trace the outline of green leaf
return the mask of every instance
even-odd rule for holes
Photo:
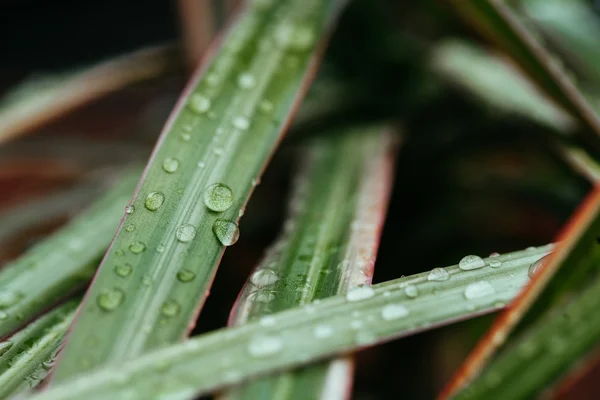
[[[482,259],[470,258],[460,266],[456,265],[386,282],[372,286],[362,286],[351,290],[344,296],[330,297],[311,304],[274,314],[241,326],[220,330],[191,339],[183,343],[156,350],[115,367],[108,365],[58,384],[46,391],[30,398],[37,400],[99,399],[114,398],[145,399],[171,396],[190,397],[240,383],[249,378],[290,368],[335,355],[341,354],[444,324],[497,310],[513,299],[527,281],[529,266],[552,250],[551,245]]]
[[[230,323],[236,325],[256,320],[260,317],[341,293],[353,287],[370,284],[378,244],[391,184],[393,163],[393,136],[381,127],[347,129],[333,137],[314,140],[303,160],[303,168],[297,179],[295,191],[290,203],[289,216],[285,223],[286,229],[252,274],[238,298]],[[351,388],[353,359],[347,357],[330,362],[323,363],[255,382],[224,394],[224,398],[320,398],[322,393],[330,393],[324,398],[331,398],[333,392],[338,397]]]
[[[78,301],[70,301],[36,320],[4,342],[0,342],[0,398],[6,398],[17,391],[36,386],[45,378],[53,364],[53,359],[64,336],[73,318]]]
[[[105,363],[120,362],[148,350],[178,341],[185,337],[204,301],[225,246],[235,243],[239,235],[236,221],[272,152],[280,140],[293,112],[313,74],[321,45],[318,40],[326,35],[343,2],[330,0],[290,0],[274,2],[252,2],[243,10],[212,61],[196,74],[167,123],[132,202],[135,211],[127,215],[104,259],[92,286],[88,292],[54,375],[58,381]],[[125,277],[115,273],[115,267],[130,265],[131,272]],[[181,273],[194,278],[184,280],[177,278]],[[88,346],[90,339],[95,340],[96,346]]]
[[[114,234],[115,229],[127,203],[130,199],[140,172],[138,168],[124,175],[115,187],[95,202],[91,207],[58,231],[35,246],[0,270],[0,337],[4,337],[70,293],[85,285],[93,275],[97,265],[97,261],[106,250]]]

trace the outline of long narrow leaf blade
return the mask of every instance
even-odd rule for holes
[[[504,343],[509,334],[517,329],[521,331],[539,322],[541,317],[552,307],[562,308],[577,293],[585,289],[591,279],[597,275],[597,267],[600,250],[598,243],[598,232],[600,232],[600,189],[597,188],[572,218],[560,236],[560,244],[553,254],[539,263],[533,280],[504,313],[500,315],[483,339],[478,344],[456,375],[442,393],[442,397],[448,397],[467,387],[473,379],[480,375],[493,356]],[[568,369],[571,364],[566,362],[561,368]],[[505,345],[510,346],[511,340]],[[495,368],[493,363],[489,368]]]
[[[294,367],[410,334],[444,324],[497,310],[512,299],[528,280],[528,269],[533,262],[551,251],[551,245],[483,259],[486,265],[479,269],[463,270],[457,265],[375,285],[355,288],[343,296],[330,297],[309,305],[281,312],[255,322],[210,333],[163,349],[159,349],[123,364],[117,369],[110,365],[61,383],[38,395],[30,398],[37,400],[51,400],[124,398],[137,399],[177,397],[191,397],[197,394],[211,392],[230,385],[238,384],[252,377]]]
[[[74,290],[80,288],[90,280],[94,273],[98,260],[109,245],[120,217],[135,188],[135,184],[141,172],[138,168],[125,174],[121,180],[86,211],[74,219],[64,227],[32,248],[23,255],[3,267],[0,271],[0,337],[6,336]]]
[[[256,320],[260,317],[341,293],[360,285],[370,285],[375,257],[391,185],[393,162],[393,136],[381,127],[349,129],[332,137],[314,140],[308,152],[291,201],[291,208],[285,231],[252,274],[239,296],[230,323],[236,325]],[[256,398],[347,398],[351,387],[353,359],[346,357],[251,383],[224,394],[227,399]],[[330,371],[344,371],[344,373],[334,373]]]
[[[274,2],[252,2],[241,12],[213,60],[198,71],[166,125],[133,200],[134,211],[127,215],[107,253],[83,304],[54,376],[58,381],[108,362],[118,362],[135,356],[149,349],[176,342],[185,337],[203,303],[225,246],[234,244],[239,234],[237,223],[240,213],[272,152],[276,146],[317,66],[317,55],[323,47],[319,39],[326,35],[343,2],[330,0],[289,0]],[[132,272],[125,277],[115,273],[114,268],[126,263]],[[89,346],[90,337],[94,339],[95,346]]]

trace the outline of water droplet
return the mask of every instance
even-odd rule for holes
[[[121,249],[118,250],[114,253],[118,256],[120,256],[120,257],[125,255],[125,252]]]
[[[148,194],[144,204],[145,208],[151,211],[155,211],[159,208],[160,208],[163,203],[165,199],[164,193],[155,191]]]
[[[246,72],[241,74],[240,75],[237,82],[239,87],[243,89],[249,89],[253,88],[256,84],[256,81],[254,77],[251,73]]]
[[[175,300],[169,299],[162,304],[161,311],[162,315],[166,316],[167,317],[173,317],[178,315],[180,311],[181,307],[179,303]]]
[[[493,258],[495,257],[499,257],[500,255],[500,254],[496,252],[492,252],[494,253],[491,253],[489,257]]]
[[[134,241],[129,247],[129,249],[132,253],[137,254],[144,252],[146,248],[146,245],[143,243],[139,241]]]
[[[276,325],[276,319],[272,316],[268,315],[261,318],[260,317],[259,324],[262,326],[267,327],[271,327],[275,325]]]
[[[273,270],[269,268],[262,268],[253,273],[250,279],[250,281],[254,286],[259,287],[263,287],[271,285],[277,282],[279,278],[278,274]]]
[[[163,253],[165,250],[165,245],[161,243],[157,245],[156,251],[159,253]]]
[[[328,325],[320,324],[322,325],[317,325],[313,330],[313,335],[318,339],[324,339],[329,337],[332,336],[333,332],[333,328]]]
[[[206,77],[206,81],[209,86],[217,86],[220,80],[219,76],[216,73],[212,72],[213,73],[209,73]]]
[[[544,262],[548,260],[549,255],[546,255],[535,262],[531,264],[528,270],[528,277],[533,278],[536,273],[543,267],[544,263]]]
[[[432,269],[428,275],[427,279],[430,281],[445,281],[449,279],[450,275],[448,271],[444,268],[437,267],[437,268]]]
[[[283,347],[283,342],[278,336],[268,335],[258,336],[250,340],[248,347],[249,354],[255,357],[266,357],[278,353]]]
[[[484,260],[480,257],[476,255],[468,255],[464,257],[459,261],[459,268],[462,270],[473,270],[481,268],[485,266],[486,265]]]
[[[394,320],[406,317],[409,315],[409,311],[404,305],[400,304],[388,304],[381,309],[381,315],[384,320]]]
[[[189,102],[189,106],[192,111],[198,114],[203,114],[207,112],[211,107],[211,100],[203,95],[199,94],[193,94],[190,98]]]
[[[233,193],[231,189],[227,186],[220,183],[216,183],[211,185],[204,191],[203,198],[205,206],[211,210],[217,212],[221,212],[225,211],[231,207],[233,203]]]
[[[220,147],[217,147],[213,149],[213,153],[217,156],[222,156],[224,153],[224,149]]]
[[[404,289],[404,291],[407,297],[411,298],[415,298],[418,297],[418,290],[416,286],[408,284]]]
[[[126,277],[130,275],[133,269],[131,265],[132,264],[123,264],[121,265],[117,265],[114,269],[115,273],[119,276],[122,277]]]
[[[356,330],[360,329],[363,325],[363,322],[359,320],[353,320],[350,325],[352,329]]]
[[[125,209],[126,214],[130,214],[134,213],[135,209],[136,208],[132,205],[130,204],[126,206]]]
[[[349,301],[357,301],[365,299],[372,297],[375,293],[371,286],[365,285],[367,286],[360,286],[350,289],[347,293],[345,298]]]
[[[188,269],[181,269],[177,274],[177,279],[182,282],[186,283],[191,281],[195,278],[196,274],[192,271]]]
[[[125,230],[128,232],[133,232],[135,229],[135,225],[132,223],[130,223],[125,226]]]
[[[176,238],[181,242],[188,242],[192,240],[193,240],[196,235],[196,230],[194,226],[190,224],[182,224],[176,231]]]
[[[236,223],[226,220],[220,219],[216,219],[213,225],[213,231],[219,241],[225,246],[230,246],[236,243],[240,235],[238,226]]]
[[[48,361],[44,361],[42,364],[42,368],[47,371],[51,370],[54,366],[55,364],[55,360],[50,360]]]
[[[492,295],[496,292],[493,287],[489,282],[485,281],[479,281],[469,284],[466,288],[464,294],[465,298],[469,300],[488,296]]]
[[[283,49],[291,51],[306,51],[311,47],[316,37],[312,28],[308,25],[304,24],[287,22],[279,25],[276,29],[274,34],[274,38],[277,44]]]
[[[112,311],[118,308],[124,301],[125,295],[123,291],[117,288],[112,289],[104,290],[98,295],[97,299],[97,303],[99,307],[105,311]]]
[[[16,304],[23,296],[23,294],[19,292],[6,290],[8,291],[0,291],[0,309],[4,309],[12,306]]]
[[[272,102],[268,100],[262,100],[259,104],[259,110],[264,113],[267,114],[271,113],[273,110],[274,106]]]
[[[494,259],[489,261],[489,265],[494,268],[498,268],[502,266],[502,262],[499,260]]]
[[[8,318],[8,313],[4,312],[5,311],[0,310],[0,321],[5,320]]]
[[[188,133],[184,133],[180,135],[181,140],[185,142],[189,142],[191,138],[191,135]]]
[[[234,118],[232,123],[234,127],[240,130],[244,131],[248,129],[250,125],[250,123],[249,119],[243,116],[238,116]]]
[[[204,168],[205,166],[205,162],[201,161],[200,160],[197,164],[197,167],[200,168]]]
[[[249,299],[252,301],[260,303],[268,303],[275,299],[275,292],[271,291],[258,291],[254,292],[249,295]]]
[[[176,172],[179,167],[179,160],[175,158],[171,157],[164,159],[162,166],[163,170],[168,173],[172,173]]]

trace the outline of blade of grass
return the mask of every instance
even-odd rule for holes
[[[78,301],[70,301],[36,320],[4,342],[0,342],[0,398],[4,399],[18,391],[37,386],[45,377],[52,366],[54,357],[65,334],[73,318]]]
[[[125,206],[130,199],[140,173],[139,169],[126,173],[119,183],[84,212],[58,231],[32,248],[20,257],[4,266],[0,271],[0,337],[4,337],[44,310],[51,306],[70,292],[79,288],[89,281],[95,270],[96,262],[108,246]]]
[[[172,46],[158,46],[131,53],[86,69],[55,76],[29,79],[5,96],[0,106],[0,143],[10,140],[20,134],[38,127],[69,112],[74,109],[109,93],[138,82],[155,78],[175,69],[179,66],[177,52]]]
[[[544,246],[484,259],[486,266],[479,269],[464,270],[455,265],[371,286],[362,286],[349,291],[345,296],[332,296],[318,302],[271,315],[268,323],[263,319],[236,327],[226,328],[191,339],[183,343],[156,350],[124,363],[117,368],[109,365],[57,384],[46,391],[30,398],[37,400],[99,399],[114,398],[142,399],[172,396],[191,397],[197,394],[211,392],[230,385],[238,384],[252,377],[291,368],[335,355],[341,354],[445,324],[490,312],[501,308],[515,296],[527,281],[529,265],[552,250],[552,246]],[[323,336],[322,331],[330,329],[332,334]]]
[[[313,141],[309,149],[293,195],[285,231],[253,273],[243,289],[233,310],[230,324],[237,325],[256,320],[260,317],[337,294],[359,285],[370,285],[374,263],[391,184],[393,163],[393,137],[381,127],[347,129],[338,136]],[[251,398],[348,398],[351,386],[353,361],[350,356],[251,383],[224,394],[226,399]]]
[[[592,108],[573,82],[568,78],[556,57],[552,56],[524,26],[503,1],[495,0],[453,0],[452,4],[457,12],[485,36],[509,53],[540,87],[588,128],[581,131],[583,139],[596,150],[600,149],[600,121]]]
[[[520,294],[505,312],[500,315],[440,396],[444,398],[454,395],[464,388],[481,373],[495,353],[505,343],[507,336],[517,329],[522,331],[535,322],[539,322],[542,315],[553,306],[560,308],[576,293],[583,290],[597,272],[597,261],[600,256],[600,247],[598,243],[598,233],[600,229],[600,188],[597,188],[586,200],[569,222],[559,237],[560,244],[552,256],[543,261],[534,278],[524,291]]]
[[[106,255],[81,308],[54,375],[58,381],[108,362],[120,362],[150,349],[182,340],[192,326],[206,296],[225,246],[234,244],[239,234],[237,224],[240,214],[268,159],[279,141],[317,66],[317,57],[325,46],[319,39],[327,34],[344,1],[329,0],[290,0],[275,2],[252,2],[240,13],[215,57],[193,77],[165,127],[132,201],[135,212],[127,215]],[[114,273],[114,267],[124,263],[131,264],[132,273],[125,279]],[[90,337],[97,341],[95,346],[88,346]],[[122,229],[127,225],[135,226],[135,230]]]

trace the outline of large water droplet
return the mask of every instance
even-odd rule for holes
[[[273,270],[269,268],[262,268],[253,273],[250,279],[250,281],[254,286],[259,287],[263,287],[271,285],[277,282],[279,278],[278,274]]]
[[[536,273],[543,267],[544,263],[548,260],[549,256],[550,255],[546,255],[535,262],[531,264],[528,270],[528,277],[533,278]]]
[[[163,170],[168,173],[172,173],[176,172],[179,167],[179,160],[175,158],[171,157],[164,159],[162,166]]]
[[[332,327],[328,325],[321,324],[314,327],[313,331],[313,335],[318,339],[324,339],[329,337],[332,336],[333,332],[333,328]]]
[[[131,265],[132,264],[123,264],[121,265],[117,265],[114,269],[115,273],[119,276],[122,277],[126,277],[130,275],[133,269]]]
[[[427,279],[430,281],[445,281],[449,279],[450,275],[448,271],[444,268],[437,267],[437,268],[432,269],[428,275]]]
[[[357,301],[365,299],[372,297],[375,293],[371,286],[366,285],[364,286],[360,286],[350,289],[347,293],[345,298],[349,301]]]
[[[130,214],[134,213],[135,209],[135,207],[134,206],[130,204],[125,207],[125,210],[126,214]]]
[[[251,339],[248,346],[248,350],[249,354],[255,357],[266,357],[278,353],[283,347],[283,341],[278,336],[268,335],[264,335],[262,336],[258,336]]]
[[[239,75],[238,80],[238,86],[243,89],[249,89],[253,88],[256,84],[256,81],[254,77],[251,73],[246,72]]]
[[[248,129],[250,125],[250,122],[248,118],[243,116],[238,116],[233,119],[232,123],[234,127],[240,130],[244,131]]]
[[[225,211],[230,208],[233,203],[233,193],[231,189],[227,186],[220,183],[216,183],[211,185],[204,190],[203,198],[205,206],[211,210],[217,212],[221,212]]]
[[[291,51],[305,51],[310,49],[316,37],[312,28],[308,25],[297,23],[292,23],[288,22],[279,25],[275,30],[274,37],[277,44],[283,49]]]
[[[484,260],[480,257],[476,255],[468,255],[464,257],[459,261],[459,268],[462,270],[473,270],[481,268],[485,266],[486,265]]]
[[[502,266],[502,262],[500,260],[494,259],[489,261],[489,265],[494,268],[498,268]]]
[[[190,224],[182,224],[176,231],[176,238],[181,242],[188,242],[192,240],[193,240],[196,235],[196,230],[194,226]]]
[[[384,320],[393,320],[403,318],[409,316],[409,311],[404,305],[400,304],[388,304],[383,307],[381,311],[381,315]]]
[[[495,291],[492,285],[487,281],[480,281],[469,284],[466,288],[464,294],[465,298],[469,300],[488,296],[493,295]]]
[[[199,94],[193,94],[190,98],[189,102],[189,106],[192,111],[198,114],[203,114],[210,110],[211,106],[211,100],[203,95]]]
[[[116,309],[123,303],[125,296],[124,292],[117,288],[110,289],[104,290],[98,295],[97,299],[97,303],[100,308],[105,311],[112,311]]]
[[[4,309],[12,306],[16,304],[23,296],[23,294],[19,292],[7,290],[3,291],[0,291],[0,309]]]
[[[162,315],[166,316],[167,317],[173,317],[178,315],[181,309],[180,305],[177,301],[170,299],[163,303],[161,310]]]
[[[188,269],[181,269],[177,274],[177,279],[182,282],[186,283],[191,281],[195,278],[196,274],[192,271]]]
[[[418,297],[418,290],[416,286],[408,284],[404,289],[404,291],[407,297],[411,298],[415,298]]]
[[[222,245],[226,246],[230,246],[236,243],[240,235],[238,226],[236,223],[226,220],[220,219],[216,219],[213,225],[213,232]]]
[[[145,208],[151,211],[155,211],[159,208],[160,208],[163,203],[165,199],[164,193],[155,191],[148,194],[144,204]]]
[[[134,241],[129,247],[130,251],[135,254],[138,254],[144,252],[146,248],[146,245],[143,243],[139,241]]]

